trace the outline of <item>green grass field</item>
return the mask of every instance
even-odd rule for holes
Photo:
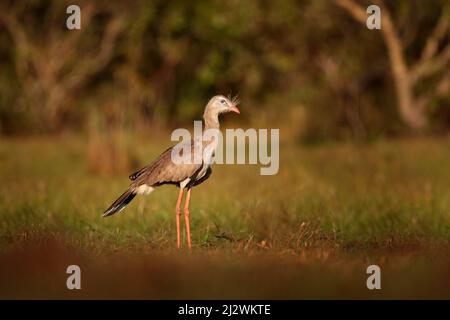
[[[209,180],[192,191],[191,209],[192,253],[176,249],[175,217],[174,208],[178,192],[174,186],[163,186],[147,197],[139,197],[118,215],[103,219],[100,214],[128,185],[127,173],[111,175],[100,174],[89,169],[86,142],[80,137],[64,136],[60,138],[16,138],[0,140],[0,298],[276,298],[450,298],[450,141],[443,139],[425,139],[381,141],[367,145],[329,144],[308,147],[285,141],[280,144],[280,172],[274,176],[261,176],[256,165],[216,165]],[[141,165],[152,160],[159,152],[171,144],[168,138],[135,140],[141,151],[137,156]],[[66,290],[66,266],[76,264],[82,268],[82,291]],[[382,291],[366,289],[366,267],[377,263],[382,269]]]

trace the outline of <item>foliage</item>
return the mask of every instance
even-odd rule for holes
[[[275,108],[285,120],[285,126],[304,126],[301,138],[311,141],[327,139],[346,139],[369,140],[375,137],[403,133],[407,128],[399,116],[388,55],[380,32],[366,29],[332,1],[223,1],[215,0],[206,2],[173,0],[132,1],[125,3],[100,1],[80,3],[82,14],[82,30],[66,31],[64,24],[67,16],[64,1],[4,1],[0,23],[0,131],[4,133],[57,132],[68,130],[87,130],[91,111],[110,120],[108,108],[112,103],[120,103],[130,116],[130,126],[140,122],[151,126],[185,122],[199,117],[208,98],[217,93],[240,93],[246,121],[253,122],[263,113],[270,117]],[[418,59],[423,46],[441,14],[448,5],[445,1],[436,0],[432,2],[402,1],[387,4],[401,37],[404,41],[406,59],[410,62]],[[426,112],[431,122],[429,132],[447,132],[449,123],[448,97],[432,97]],[[302,123],[292,122],[290,109],[303,108],[305,115]],[[420,83],[420,90],[434,85],[437,81],[432,77]],[[8,27],[8,19],[15,19],[18,28]],[[22,30],[27,40],[22,40],[17,30]],[[447,34],[441,45],[445,45],[449,39]],[[122,123],[112,123],[120,128]]]

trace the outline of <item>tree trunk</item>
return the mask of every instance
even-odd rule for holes
[[[403,121],[405,123],[412,129],[416,131],[423,130],[427,125],[426,115],[424,109],[420,108],[418,104],[415,103],[413,87],[411,81],[409,70],[405,60],[401,41],[397,34],[389,14],[387,10],[383,10],[382,33],[388,52],[390,65],[392,70],[393,78],[395,85],[399,115]]]
[[[405,123],[412,129],[416,131],[420,131],[426,128],[428,124],[427,120],[426,115],[423,108],[421,108],[419,104],[414,103],[413,91],[410,84],[408,79],[394,75],[395,79],[397,102],[398,104],[399,114],[404,123]]]
[[[401,40],[398,35],[389,11],[383,4],[381,0],[372,1],[381,7],[381,17],[382,21],[380,30],[387,49],[392,74],[395,87],[398,113],[403,122],[415,131],[420,131],[426,128],[428,124],[424,104],[417,99],[414,93],[414,85],[417,80],[408,66],[406,60],[403,50],[403,45]],[[362,23],[366,23],[367,15],[365,8],[352,0],[334,0],[337,4],[349,12],[354,18]]]

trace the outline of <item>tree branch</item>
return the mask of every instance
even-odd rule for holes
[[[441,16],[433,31],[431,35],[428,39],[422,53],[420,61],[425,61],[433,57],[436,53],[439,46],[440,41],[442,40],[446,33],[448,29],[448,18],[444,11]]]
[[[441,52],[438,56],[421,62],[416,65],[411,71],[411,76],[413,81],[416,82],[421,79],[430,75],[444,68],[450,61],[450,44],[448,44]]]
[[[396,93],[399,113],[405,122],[413,129],[420,130],[426,126],[426,118],[422,108],[415,103],[412,89],[413,83],[411,79],[410,70],[406,62],[404,51],[404,46],[401,39],[398,35],[396,27],[388,9],[381,0],[374,0],[373,3],[378,5],[381,9],[381,32],[387,51],[396,89]],[[367,13],[362,6],[351,0],[335,0],[336,4],[348,11],[355,19],[363,23],[367,20]]]
[[[444,12],[440,17],[433,31],[427,40],[427,41],[422,52],[420,60],[411,68],[411,76],[413,81],[416,82],[421,79],[434,73],[445,67],[450,60],[450,43],[443,49],[439,55],[437,55],[440,43],[447,33],[449,29],[448,15]]]
[[[88,77],[102,70],[111,60],[114,54],[115,43],[116,43],[118,37],[124,28],[124,21],[120,18],[113,18],[106,27],[104,34],[97,52],[92,54],[92,56],[86,59],[83,64],[76,67],[67,78],[65,85],[71,88],[74,88],[85,81]]]
[[[23,75],[26,71],[27,66],[29,62],[35,62],[31,53],[33,51],[33,46],[27,35],[23,26],[16,18],[13,14],[8,14],[6,9],[0,8],[0,23],[2,23],[8,31],[11,36],[16,47],[16,54],[15,63],[17,72]]]

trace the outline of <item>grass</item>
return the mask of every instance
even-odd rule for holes
[[[0,298],[339,298],[450,298],[450,289],[445,286],[450,277],[450,178],[450,151],[447,140],[430,138],[381,141],[362,146],[344,143],[307,147],[283,141],[280,147],[280,172],[274,176],[260,176],[258,165],[216,165],[209,180],[193,190],[191,207],[192,253],[176,251],[174,207],[178,191],[172,186],[162,187],[149,196],[137,198],[121,213],[109,218],[101,218],[101,212],[128,186],[127,173],[107,175],[92,171],[88,161],[92,155],[83,137],[66,136],[58,138],[16,138],[0,140],[0,268]],[[136,155],[143,165],[171,143],[166,138],[142,139],[134,141],[140,152]],[[66,267],[70,264],[79,264],[83,273],[83,290],[76,292],[65,289]],[[366,289],[366,266],[377,263],[382,267],[383,281],[381,292]]]

